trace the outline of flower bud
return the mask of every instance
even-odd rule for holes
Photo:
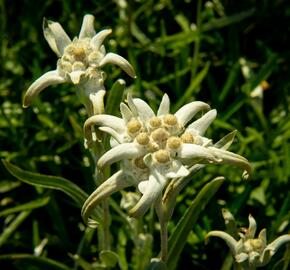
[[[157,128],[159,128],[161,125],[161,119],[155,116],[156,117],[152,117],[149,121],[150,127],[154,129]]]
[[[129,133],[133,133],[133,134],[137,132],[141,129],[142,125],[141,124],[138,120],[131,120],[127,125],[127,129]]]
[[[175,126],[177,123],[178,122],[176,116],[171,114],[168,114],[164,116],[163,120],[166,125],[171,126]]]
[[[171,149],[175,149],[175,150],[179,148],[180,147],[182,142],[180,138],[175,136],[170,137],[167,141],[167,147]]]
[[[140,145],[147,145],[149,142],[149,138],[147,134],[148,133],[142,132],[141,133],[137,135],[136,140]]]
[[[152,139],[156,142],[162,142],[167,140],[169,136],[169,134],[166,130],[162,128],[157,128],[159,129],[154,130],[151,134]]]
[[[154,153],[154,156],[157,162],[162,163],[163,163],[163,164],[168,162],[170,161],[170,157],[168,152],[165,150],[161,149]]]
[[[183,143],[194,143],[194,139],[192,135],[192,134],[186,132],[182,134],[181,137],[180,137]]]

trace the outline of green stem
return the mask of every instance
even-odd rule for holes
[[[155,208],[160,225],[160,230],[161,250],[161,260],[165,262],[166,262],[168,255],[168,220],[169,219],[165,218],[166,214],[166,211],[162,202],[162,196],[160,195],[155,204]]]
[[[168,254],[168,226],[167,228],[168,223],[166,221],[162,220],[160,220],[160,228],[161,246],[161,260],[165,262],[166,262]]]
[[[94,160],[95,171],[93,176],[94,182],[97,186],[103,183],[106,179],[107,175],[103,172],[98,170],[97,163],[100,157],[105,151],[105,137],[102,132],[100,132],[96,129],[92,128],[92,132],[95,132],[97,137],[97,141],[91,146],[90,150],[92,157],[93,162]],[[99,250],[110,250],[110,233],[109,229],[110,221],[109,205],[108,200],[104,200],[102,204],[103,212],[103,224],[99,227],[98,232],[98,242]],[[94,105],[85,103],[88,102],[87,97],[87,93],[93,92],[89,89],[92,85],[88,83],[82,87],[84,88],[79,88],[79,94],[80,98],[86,101],[84,102],[87,112],[88,116],[92,116],[92,113],[94,113]],[[105,90],[103,85],[95,85],[95,89]]]
[[[110,233],[109,229],[110,221],[109,202],[108,198],[103,201],[103,208],[104,214],[103,212],[104,217],[103,232],[103,249],[106,250],[110,250]]]

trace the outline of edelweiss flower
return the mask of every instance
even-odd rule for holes
[[[56,53],[59,58],[57,62],[57,68],[44,74],[31,85],[27,91],[24,98],[23,106],[28,107],[36,96],[44,89],[48,86],[68,82],[81,86],[85,86],[86,90],[85,95],[91,99],[100,91],[99,95],[104,96],[104,91],[103,82],[105,78],[105,74],[99,69],[109,63],[117,65],[127,73],[130,77],[135,77],[134,70],[127,60],[117,54],[111,53],[106,53],[104,46],[102,44],[105,38],[112,32],[111,29],[103,30],[96,34],[94,27],[94,16],[85,14],[79,36],[71,40],[63,29],[59,23],[44,19],[43,28],[45,38],[53,51]]]
[[[213,144],[211,140],[203,136],[206,130],[216,117],[216,110],[211,110],[208,104],[198,101],[192,102],[182,107],[174,114],[169,113],[170,102],[168,97],[165,93],[156,115],[148,104],[139,98],[134,99],[128,94],[128,106],[121,102],[120,109],[123,118],[103,114],[90,117],[84,124],[84,133],[89,145],[93,143],[92,126],[97,124],[101,130],[108,133],[112,136],[111,144],[113,148],[100,157],[98,164],[99,169],[118,161],[122,161],[121,171],[119,171],[98,187],[83,206],[83,216],[86,221],[92,208],[104,198],[116,191],[132,185],[137,187],[143,195],[137,204],[130,211],[130,215],[136,217],[143,215],[162,193],[170,179],[189,175],[189,169],[192,165],[200,163],[228,163],[240,166],[250,172],[251,168],[247,160],[241,156],[217,147]],[[210,110],[199,119],[188,125],[191,119],[201,110]]]
[[[290,234],[284,235],[279,237],[271,243],[267,245],[266,233],[266,229],[262,229],[259,234],[258,238],[254,238],[256,233],[256,229],[257,227],[255,219],[249,214],[249,228],[243,228],[239,234],[240,240],[238,241],[234,238],[235,236],[222,231],[212,231],[207,234],[206,238],[213,236],[221,238],[226,242],[230,249],[237,263],[238,263],[245,269],[254,269],[257,267],[261,267],[267,264],[275,253],[276,253],[280,246],[287,242],[290,242]],[[237,227],[235,231],[238,231]]]

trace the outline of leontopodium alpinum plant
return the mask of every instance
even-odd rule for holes
[[[78,86],[78,92],[81,102],[85,105],[89,115],[101,113],[104,111],[103,98],[105,93],[104,82],[106,74],[100,69],[107,64],[115,64],[125,71],[128,75],[134,78],[136,76],[134,70],[127,60],[115,53],[107,53],[103,44],[104,39],[113,31],[110,29],[103,30],[96,34],[94,27],[94,16],[85,14],[79,36],[71,40],[59,23],[44,19],[43,26],[44,35],[49,45],[59,58],[57,62],[57,68],[44,74],[31,85],[24,96],[23,106],[28,107],[39,93],[47,87],[51,85],[56,85],[68,82]]]
[[[122,102],[120,106],[121,118],[111,115],[105,114],[103,99],[106,91],[104,85],[106,74],[101,68],[108,63],[117,65],[131,77],[135,77],[134,70],[127,60],[115,53],[106,53],[103,42],[112,31],[109,29],[96,33],[94,29],[94,16],[85,14],[79,36],[71,40],[67,35],[60,24],[52,21],[44,20],[43,29],[45,38],[53,51],[57,54],[58,58],[56,69],[45,73],[30,86],[24,97],[23,107],[28,107],[43,89],[51,85],[56,85],[68,82],[77,86],[77,93],[85,106],[89,117],[84,125],[85,144],[91,151],[97,169],[94,178],[99,185],[83,204],[82,211],[84,223],[94,225],[98,224],[92,218],[94,209],[102,202],[103,216],[101,227],[103,231],[99,238],[100,251],[110,250],[109,227],[109,210],[107,197],[116,192],[131,186],[135,187],[138,192],[132,194],[129,205],[133,205],[129,210],[129,215],[135,218],[140,218],[147,212],[150,207],[154,205],[160,224],[161,246],[161,260],[167,263],[167,224],[172,215],[178,194],[192,179],[192,175],[207,164],[228,164],[240,167],[244,170],[243,177],[247,178],[251,172],[251,167],[247,159],[228,150],[235,136],[235,130],[215,143],[204,135],[208,128],[215,119],[217,112],[204,102],[194,101],[187,104],[174,113],[170,112],[170,99],[165,93],[156,114],[146,102],[138,98],[133,98],[129,93],[127,97],[127,104]],[[290,240],[290,235],[283,235],[267,245],[265,228],[255,239],[256,223],[253,217],[249,216],[249,228],[238,234],[233,216],[228,212],[224,210],[224,216],[229,233],[218,231],[209,232],[207,237],[215,236],[224,239],[230,248],[237,263],[244,270],[266,265],[280,246]],[[120,161],[120,170],[104,179],[105,174],[100,173],[107,166]],[[102,131],[110,135],[110,149],[106,151],[105,137]]]
[[[156,115],[148,104],[139,98],[132,98],[130,93],[127,98],[128,105],[121,103],[120,108],[122,118],[104,114],[92,116],[84,123],[84,131],[88,146],[93,144],[92,126],[97,125],[101,131],[108,132],[112,136],[111,143],[112,149],[106,152],[98,161],[97,166],[101,169],[117,161],[121,161],[121,169],[99,186],[88,199],[85,203],[82,210],[84,221],[88,222],[90,214],[94,207],[112,193],[130,186],[136,186],[142,194],[141,200],[129,211],[130,216],[137,217],[143,216],[150,206],[154,204],[170,181],[182,177],[189,175],[191,167],[197,164],[211,163],[218,164],[233,164],[241,167],[245,170],[244,177],[249,175],[251,168],[247,160],[241,156],[220,148],[203,135],[216,116],[216,110],[210,110],[210,106],[204,102],[194,101],[183,106],[174,114],[170,114],[170,101],[166,93],[163,97]],[[201,111],[208,111],[198,119],[191,123],[192,118]]]
[[[249,222],[249,227],[238,230],[233,215],[229,211],[224,209],[223,214],[228,231],[229,232],[219,231],[212,231],[207,234],[206,238],[213,237],[218,237],[222,239],[226,242],[229,247],[234,258],[239,267],[243,270],[253,270],[259,267],[266,266],[264,265],[268,264],[272,257],[282,245],[290,241],[290,234],[280,236],[275,240],[267,245],[266,229],[265,228],[261,230],[257,238],[255,238],[257,226],[256,222],[251,213],[248,218]]]

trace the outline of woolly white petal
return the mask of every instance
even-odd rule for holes
[[[106,152],[99,160],[97,165],[102,168],[102,167],[106,166],[123,159],[131,159],[139,157],[143,155],[144,153],[143,149],[140,147],[135,143],[125,143],[118,145],[115,147]]]
[[[246,237],[249,239],[253,239],[255,236],[257,225],[255,220],[251,214],[250,213],[248,217],[249,223],[249,227],[246,233]]]
[[[184,166],[183,165],[180,161],[176,160],[173,160],[171,164],[171,165],[170,169],[165,172],[166,177],[171,178],[184,177],[188,175],[189,174],[189,170]]]
[[[178,153],[178,155],[180,158],[191,159],[205,159],[209,161],[213,161],[216,160],[214,153],[207,148],[196,144],[191,144],[183,143]]]
[[[281,236],[276,239],[265,248],[261,257],[261,261],[262,265],[264,265],[269,262],[269,261],[271,258],[277,251],[282,245],[288,242],[290,242],[290,234],[286,234]]]
[[[206,236],[206,238],[214,236],[214,237],[218,237],[222,239],[226,242],[232,253],[235,256],[237,252],[236,253],[236,248],[238,243],[232,236],[225,232],[221,231],[210,231]]]
[[[121,144],[122,142],[122,136],[120,136],[120,134],[113,129],[109,127],[101,127],[98,129],[109,134],[117,141],[117,143]]]
[[[249,257],[248,254],[247,254],[243,252],[238,254],[235,256],[235,259],[237,263],[242,263],[248,260]]]
[[[75,71],[73,71],[69,73],[68,74],[68,75],[70,79],[73,84],[79,84],[80,80],[81,80],[81,76],[85,74],[85,71],[79,70]]]
[[[127,102],[130,109],[134,117],[135,115],[137,118],[138,114],[138,110],[133,101],[132,95],[129,93],[127,95]]]
[[[79,39],[90,38],[92,38],[96,33],[94,29],[94,16],[90,15],[91,14],[86,14],[83,19],[83,20],[81,28],[79,35]]]
[[[148,182],[150,181],[147,180],[145,181],[141,181],[138,185],[138,190],[143,194],[144,194],[148,186]]]
[[[89,217],[96,206],[103,200],[113,193],[120,190],[132,185],[131,181],[129,181],[123,171],[120,170],[100,185],[87,199],[83,205],[81,213],[84,221],[87,225]]]
[[[205,114],[200,118],[188,126],[188,129],[193,129],[197,131],[199,135],[203,135],[212,122],[215,120],[217,113],[218,112],[214,109],[212,110],[211,110]]]
[[[103,42],[104,42],[105,38],[112,33],[112,30],[110,29],[106,29],[104,30],[103,30],[97,33],[92,39],[90,43],[96,50],[100,50]],[[104,52],[105,54],[105,51],[101,51]]]
[[[267,233],[265,228],[261,230],[258,236],[258,239],[260,239],[265,247],[267,244]]]
[[[244,169],[243,178],[247,179],[251,173],[252,172],[252,168],[250,164],[247,159],[239,155],[226,150],[220,149],[213,147],[208,147],[214,154],[217,158],[218,157],[217,163],[224,164],[232,164],[240,167]]]
[[[114,64],[118,66],[130,76],[133,78],[136,78],[136,75],[134,70],[130,63],[124,58],[121,56],[113,53],[109,53],[104,56],[104,58],[100,61],[99,66],[101,67],[109,63],[112,64]]]
[[[144,101],[143,100],[138,98],[134,98],[133,101],[138,111],[138,114],[141,119],[145,122],[146,122],[151,118],[155,116],[154,112],[153,111],[149,105]]]
[[[39,93],[47,87],[51,85],[55,85],[60,84],[65,82],[65,79],[59,75],[57,70],[53,70],[48,72],[44,74],[39,78],[35,81],[33,83],[28,89],[24,97],[23,106],[25,108],[29,106]]]
[[[120,133],[123,133],[125,129],[124,122],[122,119],[114,116],[102,114],[98,115],[96,115],[92,116],[85,121],[84,126],[84,134],[85,138],[89,141],[93,140],[92,139],[91,127],[95,125],[100,126],[106,126],[111,128],[115,130]]]
[[[195,114],[202,110],[206,110],[210,109],[210,106],[207,104],[203,102],[198,101],[194,101],[194,102],[189,103],[180,108],[175,114],[180,124],[184,126],[193,118]]]
[[[132,119],[133,115],[131,111],[127,105],[122,102],[121,101],[120,107],[120,111],[123,119],[125,123],[127,123]]]
[[[159,116],[169,114],[170,110],[170,100],[167,94],[164,94],[159,107],[157,112],[157,116]]]
[[[48,20],[44,18],[43,23],[43,30],[45,38],[51,48],[59,57],[63,55],[65,47],[69,45],[71,42],[70,38],[68,36],[59,23]]]
[[[104,113],[105,109],[104,108],[104,97],[106,93],[106,91],[104,90],[100,90],[95,93],[93,93],[89,94],[89,99],[91,103],[91,108],[88,110],[90,115],[95,115]]]
[[[163,175],[159,174],[156,170],[152,170],[151,173],[152,173],[149,177],[149,182],[148,180],[146,184],[146,188],[143,183],[141,186],[142,191],[144,191],[143,195],[136,205],[129,211],[130,216],[137,218],[145,214],[145,213],[161,194],[166,184],[166,179]]]

